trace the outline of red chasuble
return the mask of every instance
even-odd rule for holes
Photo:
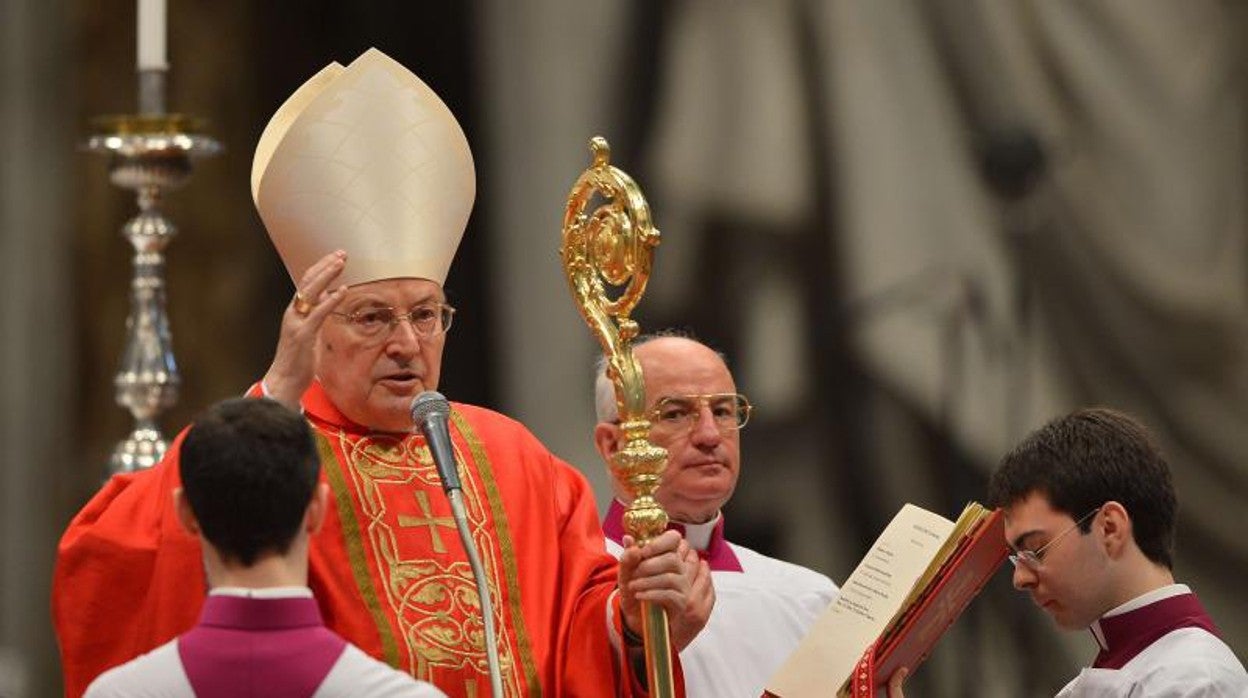
[[[371,654],[455,696],[483,696],[490,693],[478,594],[428,449],[420,436],[372,433],[344,418],[315,383],[304,397],[304,410],[315,432],[332,503],[324,529],[312,540],[309,580],[329,627]],[[470,526],[489,579],[499,637],[504,689],[508,696],[606,696],[636,693],[608,639],[608,607],[617,577],[616,561],[606,553],[588,482],[579,472],[556,458],[518,422],[481,408],[455,403],[450,422]],[[78,696],[97,674],[166,642],[195,625],[205,592],[199,545],[177,524],[170,493],[177,485],[178,438],[163,462],[147,472],[115,476],[72,521],[60,544],[53,593],[53,615],[60,644],[67,695]],[[618,632],[618,601],[612,616]]]

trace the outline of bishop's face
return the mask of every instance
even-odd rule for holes
[[[1013,583],[1016,588],[1029,594],[1036,605],[1048,613],[1061,628],[1072,630],[1085,629],[1116,604],[1114,600],[1110,559],[1102,542],[1100,512],[1088,513],[1089,531],[1085,533],[1076,526],[1076,519],[1071,514],[1054,509],[1046,496],[1039,493],[1032,493],[1025,499],[1005,508],[1005,534],[1007,543],[1017,550],[1042,550],[1042,560],[1035,566],[1021,562],[1014,567]]]
[[[320,330],[316,356],[317,375],[334,405],[350,420],[374,430],[400,432],[411,430],[410,406],[414,397],[423,391],[437,389],[445,334],[422,335],[410,321],[402,320],[371,335],[365,333],[347,317],[332,315]],[[445,303],[445,297],[440,285],[428,279],[386,279],[349,288],[338,309],[346,316],[376,308],[394,308],[400,315],[427,305]]]
[[[668,450],[668,461],[655,496],[673,520],[689,523],[701,523],[711,520],[732,495],[739,475],[740,461],[739,430],[723,430],[716,424],[712,406],[704,402],[695,402],[697,414],[689,426],[666,432],[655,425],[650,436],[652,442]],[[665,398],[701,395],[736,393],[735,382],[720,356],[703,344],[683,338],[669,337],[652,340],[636,348],[634,353],[642,367],[648,406],[652,407]]]

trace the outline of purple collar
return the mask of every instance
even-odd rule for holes
[[[707,562],[711,571],[736,572],[743,572],[743,568],[731,547],[724,538],[724,519],[722,514],[713,531],[705,550],[697,550],[699,557]],[[621,545],[625,533],[622,519],[625,509],[624,505],[617,500],[613,499],[603,522],[603,532],[607,538]],[[669,521],[667,530],[675,530],[685,536],[685,525]]]
[[[1191,627],[1201,628],[1216,636],[1220,635],[1213,621],[1194,594],[1187,593],[1169,597],[1124,613],[1099,619],[1098,623],[1105,640],[1105,646],[1096,657],[1092,668],[1119,669],[1154,642],[1171,631]]]
[[[200,619],[200,626],[231,628],[242,630],[280,630],[323,626],[323,621],[317,603],[313,598],[301,597],[273,598],[253,598],[219,595],[210,595],[205,600]]]
[[[198,698],[298,698],[313,695],[345,650],[347,642],[323,626],[316,602],[313,598],[251,598],[221,595],[207,597],[198,625],[177,639],[178,653],[188,680]]]

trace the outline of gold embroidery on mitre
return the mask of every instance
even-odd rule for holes
[[[418,436],[370,435],[353,439],[343,432],[338,440],[359,496],[361,529],[374,553],[372,557],[385,592],[383,602],[389,606],[398,624],[401,667],[419,678],[438,684],[447,672],[477,673],[488,686],[488,664],[485,653],[481,606],[470,566],[453,525],[445,533],[440,550],[434,534],[451,519],[433,460],[424,440]],[[490,519],[490,505],[473,468],[460,468],[470,534],[479,549],[492,598],[501,600],[499,548]],[[523,695],[522,679],[514,671],[511,632],[503,605],[496,601],[494,609],[505,691],[509,695]],[[457,452],[457,462],[465,463],[464,454]]]

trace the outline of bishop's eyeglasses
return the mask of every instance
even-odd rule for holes
[[[396,308],[387,306],[377,307],[368,307],[348,313],[332,312],[333,315],[344,318],[359,335],[368,338],[379,339],[387,335],[403,320],[410,322],[416,334],[424,339],[434,337],[449,331],[456,309],[444,302],[415,306],[405,313],[400,313]]]
[[[1007,556],[1016,569],[1021,564],[1033,571],[1039,571],[1043,565],[1044,556],[1055,544],[1072,531],[1079,527],[1100,511],[1103,506],[1102,504],[1086,514],[1069,527],[1064,530],[1038,549],[1034,550],[1016,550]]]
[[[708,394],[668,396],[659,400],[647,415],[653,430],[673,435],[690,432],[699,421],[703,404],[710,410],[715,425],[721,433],[726,434],[741,428],[748,422],[752,411],[752,406],[744,394],[718,393],[720,394]]]

